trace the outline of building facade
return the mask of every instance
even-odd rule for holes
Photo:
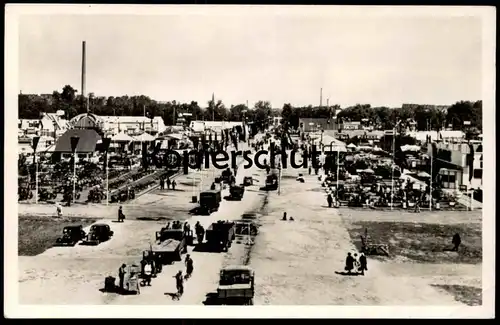
[[[464,186],[475,189],[482,188],[483,182],[483,154],[482,143],[478,141],[469,143],[460,142],[448,143],[442,142],[436,143],[437,151],[437,159],[438,159],[451,164],[448,168],[441,168],[439,172],[442,188],[457,189],[461,186]]]

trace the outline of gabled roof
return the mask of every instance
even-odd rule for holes
[[[76,150],[77,153],[86,153],[95,152],[97,141],[101,140],[101,136],[94,130],[90,129],[72,129],[65,132],[57,141],[56,145],[55,152],[68,153],[72,153],[71,146],[71,137],[77,136],[79,139]]]

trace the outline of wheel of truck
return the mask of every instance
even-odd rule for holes
[[[178,261],[182,261],[182,252],[179,250],[177,254],[177,259]]]
[[[253,305],[253,298],[250,298],[247,303],[247,305]]]

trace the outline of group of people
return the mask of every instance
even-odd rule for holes
[[[174,190],[175,190],[177,184],[175,180],[172,180],[172,182],[168,176],[165,181],[164,177],[160,178],[160,189],[163,190],[165,189],[165,182],[167,186],[167,189],[170,189],[171,186],[173,191]]]
[[[359,259],[357,252],[353,255],[349,252],[346,257],[345,270],[348,274],[359,274],[364,275],[367,270],[367,260],[365,254],[363,253],[360,254]]]
[[[194,269],[194,263],[192,259],[189,254],[187,254],[185,259],[186,273],[184,276],[182,270],[179,270],[174,277],[176,282],[176,287],[177,291],[176,298],[179,299],[183,295],[184,289],[184,281],[187,281],[191,276]]]

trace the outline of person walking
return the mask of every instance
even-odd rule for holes
[[[168,176],[166,181],[167,185],[167,189],[170,189],[171,183],[171,181],[169,177]]]
[[[354,269],[354,259],[351,254],[350,252],[348,253],[347,254],[345,266],[345,272],[346,270],[348,274],[351,274],[353,269]]]
[[[163,178],[160,178],[160,189],[163,190],[164,190],[164,188],[165,182]]]
[[[192,273],[194,269],[194,263],[192,259],[188,253],[185,260],[186,272],[186,274],[185,279],[186,279],[190,278]]]
[[[181,270],[179,270],[177,274],[174,276],[176,280],[177,295],[177,299],[178,299],[182,296],[184,289],[184,280],[183,275]]]
[[[461,243],[461,239],[459,234],[457,233],[453,236],[452,241],[452,243],[454,246],[452,250],[457,252],[459,247]]]
[[[353,256],[354,262],[353,261],[354,270],[357,272],[359,270],[360,266],[360,262],[359,262],[357,253],[354,253],[354,258]]]
[[[361,272],[361,276],[362,274],[364,277],[364,272],[368,270],[367,267],[367,261],[366,257],[364,253],[361,253],[359,258],[360,268],[357,270]]]
[[[144,267],[144,285],[151,286],[151,281],[153,270],[152,265],[153,264],[149,261],[148,260]]]
[[[328,207],[331,208],[333,203],[333,198],[330,192],[327,197]]]
[[[62,207],[59,202],[57,203],[56,204],[56,209],[57,215],[60,219],[62,216]]]
[[[122,292],[124,289],[124,279],[126,271],[126,264],[122,264],[118,271],[119,281],[119,287]]]
[[[123,213],[122,206],[120,206],[118,212],[118,222],[123,222],[125,218],[125,215]]]
[[[174,190],[175,192],[176,182],[174,179],[172,182],[172,190]]]

